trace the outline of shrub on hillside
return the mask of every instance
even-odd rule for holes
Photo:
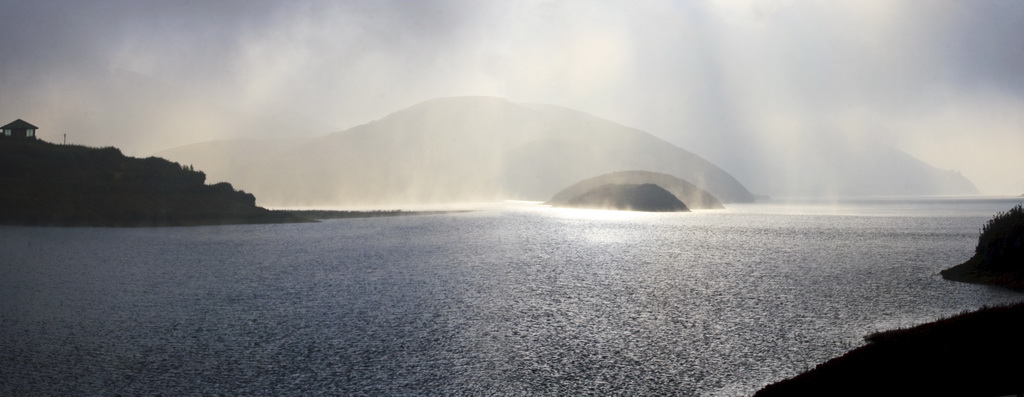
[[[1019,204],[1005,212],[1001,212],[985,224],[981,230],[976,250],[976,256],[979,260],[978,267],[985,270],[1000,271],[1012,270],[1017,271],[1024,271],[1024,230],[1024,208]]]

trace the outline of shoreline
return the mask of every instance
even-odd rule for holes
[[[1024,395],[1024,363],[1018,359],[1024,354],[1024,339],[1018,331],[1024,327],[1024,298],[1014,304],[982,308],[908,328],[875,333],[864,337],[867,344],[821,364],[796,376],[764,386],[754,396],[831,395],[976,395],[981,396]],[[1020,265],[1024,235],[1024,210],[1019,204],[1005,212],[1000,212],[983,226],[974,255],[964,263],[942,270],[939,275],[945,280],[998,287],[1019,293],[1024,292],[1024,269]]]
[[[753,396],[854,395],[971,395],[984,396],[1019,395],[1024,392],[1024,363],[1017,359],[1024,353],[1024,338],[1020,338],[1019,331],[1024,325],[1024,301],[1012,305],[982,308],[908,328],[880,332],[865,336],[867,344],[818,365],[814,368],[788,379],[770,384],[757,391]]]
[[[305,223],[315,223],[324,220],[349,219],[449,214],[474,212],[474,210],[447,210],[425,211],[389,210],[266,210],[261,214],[212,216],[194,219],[171,219],[151,218],[119,219],[72,219],[66,218],[56,219],[36,219],[24,222],[0,222],[0,226],[43,227],[105,227],[120,228],[153,227],[193,227],[204,226]]]
[[[367,218],[404,216],[431,215],[462,213],[474,212],[474,210],[442,210],[416,211],[400,210],[397,209],[393,210],[273,210],[277,212],[287,213],[296,216],[311,219],[315,221],[335,219],[344,219]]]
[[[1017,274],[1008,272],[1000,273],[978,271],[978,261],[977,256],[975,256],[962,264],[951,267],[940,272],[942,278],[950,281],[993,286],[1005,288],[1020,293],[1024,293],[1024,278],[1021,274]]]
[[[1024,294],[1018,303],[967,311],[915,326],[873,333],[865,336],[866,345],[856,348],[794,376],[766,385],[757,391],[753,396],[870,395],[963,395],[996,396],[1024,394],[1024,362],[1015,359],[1024,355],[1024,339],[1018,333],[1024,326]],[[1024,280],[1011,274],[993,275],[976,271],[977,256],[965,262],[942,271],[942,277],[950,281],[992,286],[1023,293]]]

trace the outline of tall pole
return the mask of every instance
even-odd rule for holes
[[[66,145],[66,133],[64,133],[63,136],[63,144]]]

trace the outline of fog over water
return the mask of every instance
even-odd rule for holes
[[[6,54],[0,61],[0,120],[25,119],[41,127],[42,139],[121,148],[129,155],[147,156],[168,148],[210,140],[245,138],[309,138],[349,128],[432,98],[465,95],[497,96],[521,103],[545,103],[576,109],[646,131],[718,164],[756,192],[800,191],[816,156],[864,140],[900,149],[937,168],[960,171],[984,194],[1024,194],[1024,73],[1024,3],[1012,1],[648,1],[638,4],[605,1],[220,1],[216,2],[106,1],[1,1],[6,28],[0,44]],[[782,176],[768,184],[765,175]]]

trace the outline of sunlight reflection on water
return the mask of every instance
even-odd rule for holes
[[[534,205],[513,205],[501,210],[442,215],[336,220],[313,224],[150,229],[0,228],[0,332],[2,336],[0,394],[435,394],[571,394],[746,395],[766,383],[792,375],[860,344],[868,332],[920,323],[982,306],[1020,300],[1004,290],[942,281],[936,273],[969,257],[980,225],[994,213],[1014,205],[1003,201],[951,201],[857,203],[836,206],[763,204],[731,205],[729,209],[662,214],[557,209]]]

